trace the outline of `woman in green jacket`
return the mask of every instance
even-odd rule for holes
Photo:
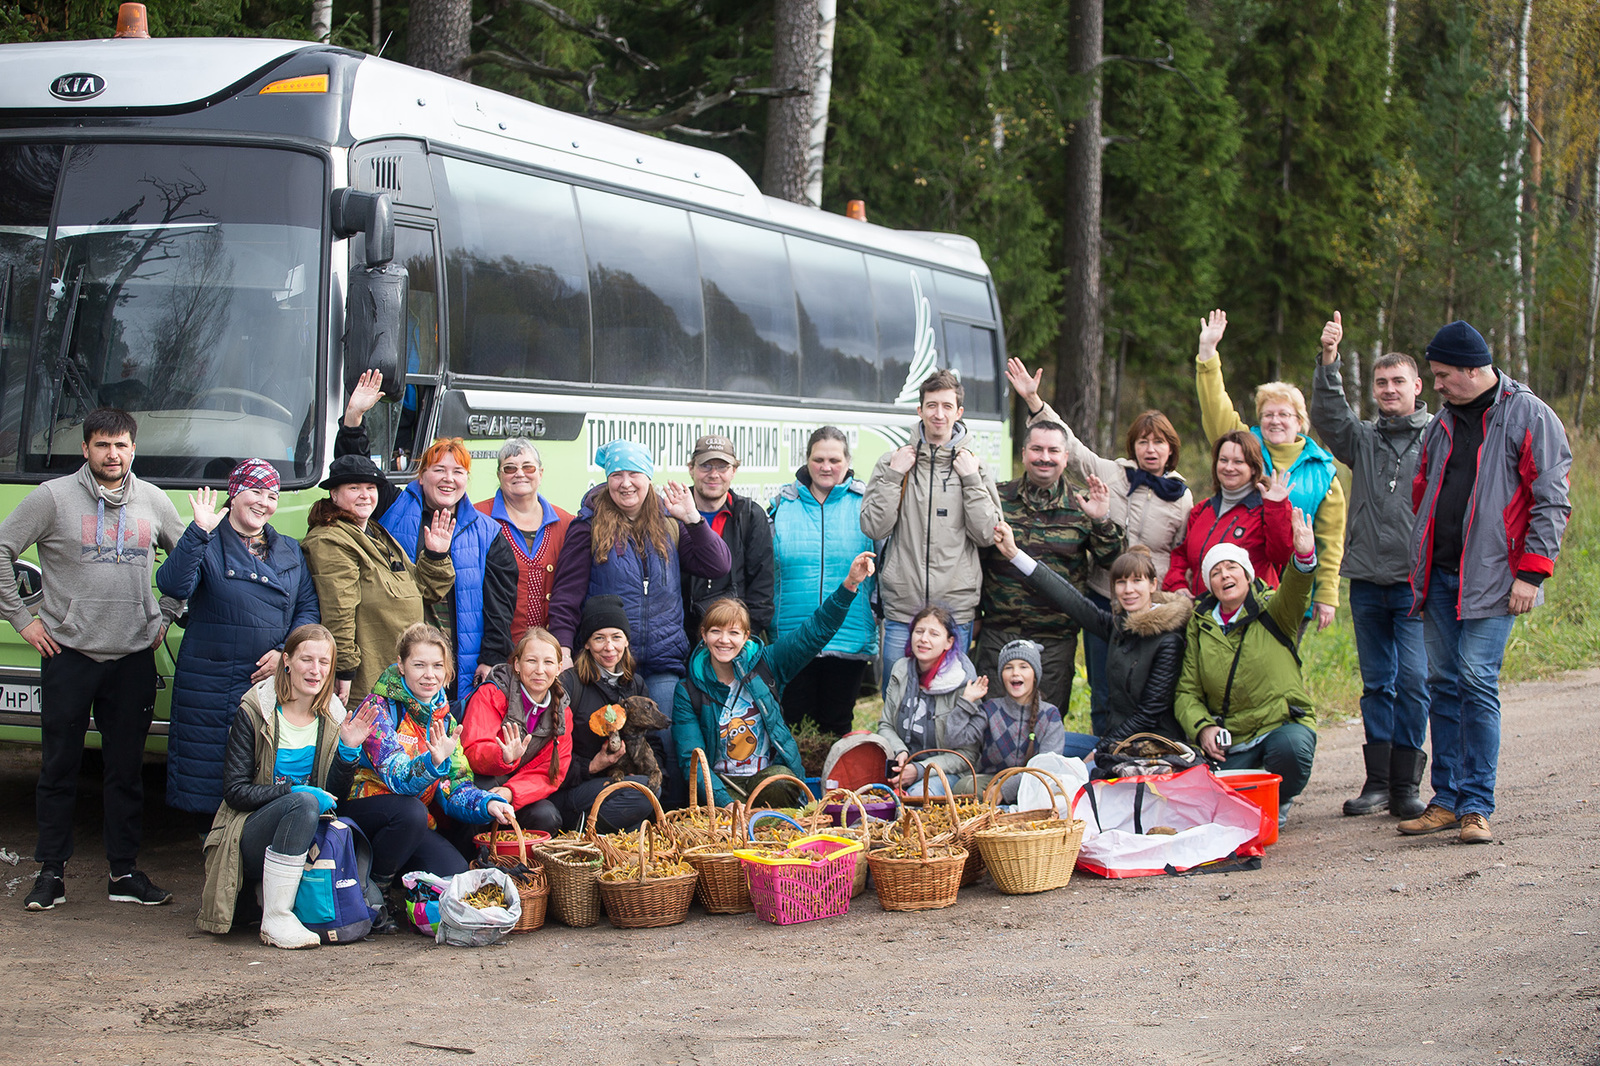
[[[1280,823],[1310,778],[1316,745],[1314,711],[1303,682],[1296,638],[1311,590],[1317,562],[1315,535],[1302,510],[1292,511],[1294,554],[1275,593],[1256,578],[1247,552],[1227,542],[1208,550],[1201,567],[1209,590],[1197,603],[1187,629],[1187,646],[1174,707],[1179,724],[1208,757],[1224,769],[1262,769],[1281,776],[1279,815]]]
[[[799,750],[782,715],[781,696],[786,685],[831,640],[845,620],[860,583],[873,574],[873,552],[863,552],[855,557],[843,582],[804,625],[767,646],[750,636],[751,622],[747,609],[736,599],[718,599],[707,608],[700,625],[701,642],[689,657],[687,676],[676,687],[673,712],[673,734],[683,775],[698,795],[704,780],[693,777],[692,754],[697,747],[706,753],[714,773],[712,801],[719,807],[730,803],[730,785],[742,800],[764,777],[784,773],[803,778]],[[762,792],[775,807],[792,805],[799,798],[796,789],[779,784]]]

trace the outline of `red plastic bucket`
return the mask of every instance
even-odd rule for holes
[[[1217,779],[1227,788],[1249,802],[1261,808],[1263,813],[1260,843],[1264,846],[1275,843],[1279,835],[1278,819],[1280,775],[1257,770],[1222,770],[1215,772]]]

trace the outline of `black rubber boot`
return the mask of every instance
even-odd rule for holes
[[[1387,744],[1365,744],[1363,750],[1366,772],[1366,779],[1360,795],[1343,803],[1343,813],[1348,816],[1372,814],[1386,809],[1390,802],[1390,780],[1391,746]]]
[[[1411,819],[1420,816],[1427,806],[1420,798],[1419,791],[1428,756],[1420,750],[1395,747],[1392,751],[1389,769],[1389,795],[1388,806],[1391,814],[1404,819]]]

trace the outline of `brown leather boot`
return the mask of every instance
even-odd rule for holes
[[[1399,822],[1397,826],[1399,833],[1407,835],[1423,835],[1457,827],[1460,823],[1455,813],[1431,802],[1419,817]]]
[[[1462,844],[1486,844],[1492,842],[1493,838],[1488,819],[1482,813],[1472,812],[1463,816],[1460,821],[1461,825],[1459,839]]]

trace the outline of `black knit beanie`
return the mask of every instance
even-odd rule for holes
[[[622,599],[616,595],[600,595],[591,597],[584,602],[572,652],[577,653],[597,630],[616,627],[631,639],[629,623]]]
[[[1436,334],[1425,350],[1425,358],[1429,361],[1459,367],[1486,367],[1492,364],[1491,353],[1482,335],[1464,320],[1456,320],[1441,328]]]

